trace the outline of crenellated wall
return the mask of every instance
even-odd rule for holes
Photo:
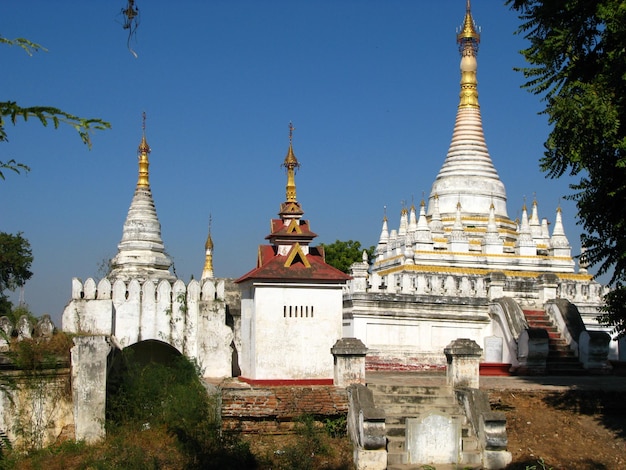
[[[156,340],[169,344],[186,356],[197,360],[205,376],[218,377],[231,376],[233,329],[227,325],[225,298],[236,299],[237,293],[232,283],[224,279],[212,279],[201,282],[194,280],[186,284],[179,279],[173,283],[166,280],[156,281],[148,280],[141,283],[135,279],[128,282],[117,280],[112,283],[107,277],[97,282],[89,277],[84,283],[75,277],[72,282],[72,298],[63,312],[62,327],[65,332],[112,336],[120,347],[124,348],[141,341]]]
[[[361,338],[370,350],[367,357],[367,369],[419,370],[426,368],[443,366],[442,348],[452,340],[461,337],[471,338],[481,345],[494,336],[507,341],[502,350],[502,361],[516,363],[518,332],[511,332],[506,321],[494,314],[493,303],[507,298],[521,309],[542,310],[548,303],[564,298],[577,306],[587,327],[591,330],[600,330],[595,319],[605,291],[604,287],[583,274],[526,273],[506,271],[466,270],[433,266],[430,273],[422,271],[416,266],[410,266],[405,269],[368,273],[363,263],[354,263],[351,272],[353,278],[344,291],[343,335]]]
[[[469,297],[474,298],[499,298],[504,296],[514,298],[523,304],[527,303],[538,306],[550,300],[561,298],[589,308],[593,315],[597,317],[597,307],[603,303],[602,297],[607,293],[606,287],[583,276],[571,275],[561,278],[553,274],[513,276],[502,273],[502,282],[500,286],[491,280],[492,273],[485,274],[457,274],[453,272],[446,272],[445,268],[439,272],[399,271],[381,275],[379,273],[355,272],[354,267],[361,263],[355,263],[352,273],[353,277],[344,291],[344,294],[365,293],[423,295],[430,296],[447,296],[455,298]]]

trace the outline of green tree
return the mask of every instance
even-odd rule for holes
[[[75,129],[84,143],[91,149],[90,132],[94,130],[103,130],[111,127],[109,123],[97,118],[82,118],[63,111],[55,107],[45,106],[39,106],[23,107],[12,101],[2,101],[0,105],[0,142],[6,142],[8,139],[5,127],[8,121],[15,125],[19,119],[26,121],[30,118],[37,120],[44,126],[52,124],[55,129],[61,124],[69,125]],[[30,55],[38,51],[47,51],[40,45],[23,38],[19,38],[11,40],[0,36],[0,44],[20,47]],[[30,170],[28,166],[13,159],[0,162],[0,178],[5,179],[4,170],[9,170],[18,173],[22,171],[26,172]]]
[[[6,315],[10,314],[12,305],[7,296],[7,291],[12,291],[24,285],[26,281],[30,279],[33,274],[30,270],[33,259],[31,247],[27,239],[23,237],[21,232],[15,235],[3,232],[0,232],[0,315]]]
[[[609,284],[613,289],[605,298],[606,304],[599,319],[602,323],[612,326],[620,337],[626,335],[626,189],[626,21],[626,3],[620,0],[576,0],[558,1],[536,0],[508,0],[507,4],[518,13],[522,23],[518,31],[529,41],[529,46],[521,52],[530,66],[521,69],[527,81],[524,85],[530,92],[542,96],[551,129],[546,141],[541,167],[549,177],[557,178],[567,173],[578,180],[569,186],[573,191],[568,197],[576,202],[580,222],[585,232],[581,237],[585,251],[581,259],[598,268],[597,275],[611,273]]]
[[[353,263],[362,261],[362,255],[364,248],[368,253],[368,259],[371,259],[373,255],[375,247],[373,246],[366,249],[361,246],[360,242],[351,240],[345,241],[336,240],[334,243],[328,244],[320,244],[324,249],[326,262],[332,266],[346,273],[349,273],[349,268]]]

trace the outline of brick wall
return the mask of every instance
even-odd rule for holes
[[[327,417],[334,417],[347,414],[348,408],[346,389],[331,386],[278,386],[280,387],[222,389],[222,427],[226,430],[237,430],[248,433],[263,433],[268,434],[287,433],[293,430],[293,419],[305,414],[312,415],[321,420]]]

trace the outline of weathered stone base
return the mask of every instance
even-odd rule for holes
[[[491,470],[491,469],[496,470],[503,469],[512,462],[512,454],[507,451],[491,451],[485,450],[483,453],[483,468]]]
[[[387,467],[387,454],[386,450],[375,450],[355,449],[354,454],[354,460],[357,470],[385,470]]]

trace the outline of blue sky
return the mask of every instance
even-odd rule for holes
[[[30,240],[34,253],[33,278],[26,284],[25,299],[35,314],[49,313],[58,326],[63,308],[70,298],[72,277],[97,277],[100,262],[115,255],[137,178],[136,150],[141,138],[141,114],[147,112],[146,136],[152,149],[150,179],[165,245],[174,260],[178,276],[185,281],[201,275],[209,217],[215,246],[214,264],[217,277],[238,277],[255,266],[257,252],[285,196],[285,175],[280,166],[288,147],[288,122],[294,121],[294,151],[302,166],[296,177],[298,199],[320,242],[354,239],[369,247],[378,240],[385,205],[392,229],[398,226],[401,203],[426,196],[445,157],[452,134],[459,91],[459,59],[454,33],[464,18],[465,0],[420,1],[416,0],[235,0],[189,1],[136,0],[142,19],[132,46],[139,58],[131,56],[119,14],[126,0],[58,1],[4,0],[0,5],[0,34],[7,38],[25,37],[45,46],[49,51],[30,57],[18,48],[0,47],[0,100],[13,100],[24,106],[51,105],[84,117],[100,117],[112,123],[112,129],[94,134],[90,152],[71,128],[51,129],[32,122],[6,126],[10,141],[0,147],[0,160],[16,159],[32,167],[29,175],[9,175],[0,184],[0,231],[21,232]],[[562,204],[566,233],[577,255],[580,245],[573,203],[559,199],[569,192],[567,180],[547,180],[538,165],[549,128],[539,98],[520,88],[524,77],[512,68],[525,65],[518,51],[526,46],[523,38],[513,35],[520,21],[500,0],[473,0],[473,15],[483,34],[478,60],[479,98],[488,148],[507,190],[509,216],[514,219],[536,193],[540,216],[553,222],[557,205]]]

